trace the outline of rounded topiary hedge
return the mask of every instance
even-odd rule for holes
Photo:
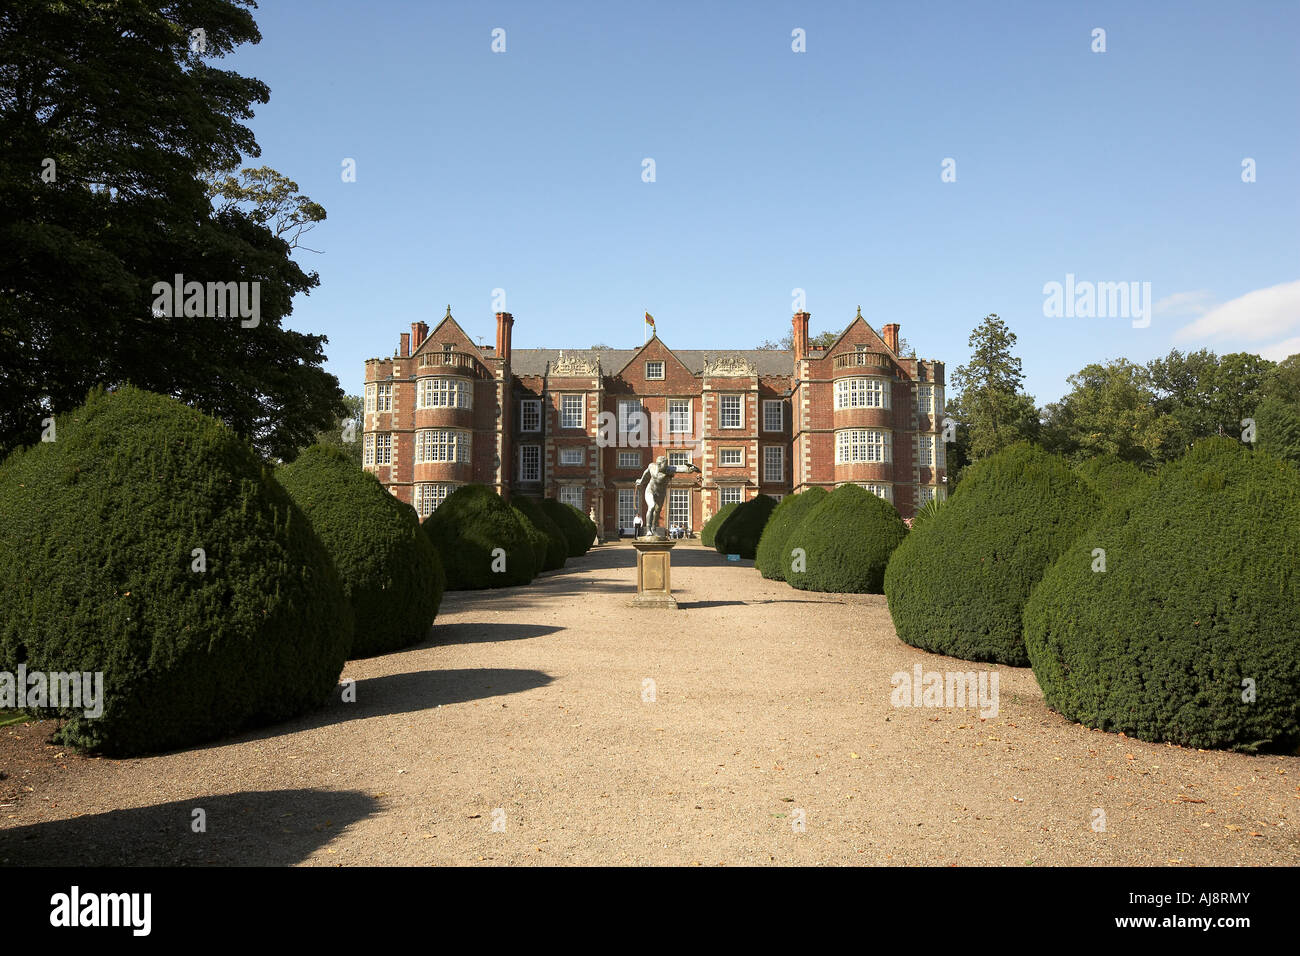
[[[457,487],[421,525],[440,554],[449,590],[469,590],[523,585],[531,581],[537,570],[535,554],[528,533],[511,508],[494,490],[484,485],[468,484]]]
[[[778,504],[765,525],[756,552],[755,565],[763,577],[773,580],[784,581],[792,560],[789,549],[785,545],[788,536],[814,507],[826,499],[829,493],[822,487],[813,487],[806,491],[785,496]]]
[[[332,561],[307,519],[246,443],[220,422],[164,396],[126,388],[92,392],[83,407],[56,418],[54,440],[15,452],[0,468],[0,671],[103,673],[103,714],[87,718],[83,708],[60,708],[59,742],[115,755],[141,754],[197,744],[253,725],[287,718],[321,704],[336,687],[352,635],[352,615]],[[37,715],[56,716],[53,707]]]
[[[714,548],[716,536],[719,529],[740,504],[738,503],[729,503],[721,507],[705,524],[700,534],[700,540],[702,545],[709,548]]]
[[[714,539],[714,547],[720,553],[726,555],[735,554],[748,561],[755,558],[759,541],[766,525],[777,505],[776,500],[765,494],[760,494],[741,504],[718,527]]]
[[[541,509],[554,522],[564,535],[568,545],[568,557],[577,557],[587,553],[594,540],[594,524],[578,509],[554,499],[546,498],[540,500]]]
[[[421,528],[416,511],[387,492],[374,475],[361,469],[349,455],[336,446],[316,445],[304,450],[293,462],[277,469],[276,478],[311,521],[312,526],[330,553],[353,611],[355,625],[350,655],[356,658],[386,653],[426,639],[437,612],[446,582],[439,555]]]
[[[892,553],[907,536],[907,527],[892,504],[856,484],[846,484],[836,489],[812,509],[786,538],[785,550],[802,549],[802,562],[792,561],[785,579],[797,589],[838,593],[880,593],[886,568]]]
[[[560,528],[543,509],[539,500],[520,495],[511,497],[511,504],[523,512],[535,526],[547,536],[546,560],[541,570],[556,570],[563,567],[568,556],[568,541]]]
[[[1300,743],[1300,483],[1300,473],[1277,459],[1250,452],[1238,442],[1212,437],[1160,470],[1148,494],[1125,515],[1093,525],[1057,559],[1034,591],[1023,613],[1028,655],[1047,704],[1072,721],[1144,739],[1201,748],[1293,748]]]
[[[524,529],[533,553],[535,573],[544,570],[547,564],[550,545],[547,535],[534,523],[526,512],[511,501],[510,507],[516,519]]]
[[[1077,463],[1073,468],[1076,474],[1088,484],[1106,501],[1128,497],[1139,493],[1145,488],[1152,477],[1136,465],[1113,455],[1102,455]]]
[[[884,580],[884,590],[898,637],[909,645],[967,660],[988,661],[1020,666],[1028,663],[1020,621],[1025,600],[1046,569],[1101,512],[1102,499],[1056,456],[1022,442],[968,467],[958,489],[932,517],[915,527],[891,558]]]

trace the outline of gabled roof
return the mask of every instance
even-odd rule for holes
[[[482,351],[453,317],[449,304],[445,315],[429,333],[417,348],[412,352],[412,356],[416,356],[424,352],[443,327],[449,323],[464,341],[465,350],[476,356],[482,361],[485,357]]]

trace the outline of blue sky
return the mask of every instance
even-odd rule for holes
[[[421,318],[434,324],[449,305],[469,334],[493,342],[493,289],[504,288],[518,347],[634,346],[642,342],[644,310],[655,314],[661,339],[678,348],[750,347],[789,331],[793,289],[804,289],[814,331],[843,329],[858,307],[876,328],[892,320],[920,355],[962,364],[970,331],[987,313],[997,312],[1018,336],[1028,391],[1042,403],[1060,398],[1069,373],[1115,356],[1143,361],[1176,347],[1258,351],[1275,359],[1300,348],[1300,3],[504,3],[297,1],[264,3],[256,14],[264,39],[224,62],[269,84],[272,99],[251,122],[265,162],[292,178],[329,212],[297,257],[323,280],[317,291],[296,301],[292,327],[328,334],[329,367],[350,394],[360,391],[365,357],[393,354],[399,333]],[[1075,281],[1149,283],[1156,312],[1145,329],[1124,317],[1045,317],[1044,284]],[[491,51],[493,29],[505,29],[506,52]],[[343,159],[356,160],[356,182],[342,182]],[[806,31],[806,53],[792,52],[794,29]],[[1255,160],[1256,182],[1241,181],[1245,158]],[[1106,53],[1093,52],[1095,28],[1105,29]],[[940,179],[947,158],[955,160],[955,182]],[[655,182],[641,178],[646,157],[655,161]]]

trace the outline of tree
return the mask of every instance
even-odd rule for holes
[[[1155,395],[1150,387],[1147,369],[1124,359],[1119,359],[1104,364],[1092,363],[1067,379],[1073,389],[1058,402],[1046,406],[1042,440],[1046,447],[1076,462],[1102,455],[1112,455],[1133,464],[1146,465],[1157,459],[1164,437],[1174,428],[1167,416],[1161,416],[1155,409]]]
[[[317,433],[315,444],[325,445],[341,449],[359,469],[362,465],[363,398],[357,395],[346,395],[343,400],[346,412],[338,417],[333,427]]]
[[[957,368],[951,381],[959,393],[949,404],[949,409],[969,430],[968,456],[970,461],[977,461],[1021,440],[1037,440],[1039,430],[1039,419],[1032,397],[1021,392],[1023,377],[1020,359],[1011,353],[1017,338],[996,314],[989,314],[972,332],[968,343],[973,351],[969,363]]]
[[[754,348],[760,350],[778,350],[793,351],[793,331],[787,333],[778,341],[767,339]],[[811,337],[808,345],[826,348],[833,344],[841,333],[828,331],[823,332]]]
[[[1165,358],[1152,360],[1147,367],[1157,413],[1166,417],[1167,432],[1158,459],[1165,461],[1180,457],[1198,440],[1214,435],[1238,436],[1242,419],[1251,416],[1269,385],[1280,380],[1275,378],[1274,363],[1251,353],[1232,353],[1219,357],[1207,349],[1184,354],[1174,349]]]
[[[245,0],[190,0],[164,6],[13,0],[0,11],[0,181],[0,432],[0,453],[37,439],[47,416],[79,406],[92,386],[131,384],[170,396],[219,417],[270,456],[290,458],[343,410],[338,381],[323,369],[325,338],[284,328],[294,297],[320,284],[317,274],[304,272],[290,257],[295,217],[303,222],[325,211],[282,190],[293,184],[271,171],[254,170],[243,197],[212,207],[207,170],[235,170],[244,156],[259,156],[260,150],[245,122],[270,93],[262,82],[210,65],[260,35]],[[172,283],[177,274],[186,282],[235,284],[258,304],[257,316],[167,317],[158,314],[156,283]]]
[[[1290,356],[1275,365],[1266,378],[1262,391],[1265,396],[1300,405],[1300,352]]]
[[[606,344],[601,343],[597,343],[589,347],[589,350],[598,351],[612,350],[612,347]]]
[[[277,237],[285,240],[291,250],[300,247],[300,237],[326,218],[326,212],[321,205],[298,193],[298,184],[269,167],[264,166],[257,168],[244,168],[238,178],[228,173],[207,177],[209,199],[220,197],[226,202],[219,208],[231,208],[246,204],[252,206],[249,216],[253,221],[268,227]],[[306,251],[318,252],[301,245]]]

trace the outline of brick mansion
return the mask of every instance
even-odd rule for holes
[[[503,494],[558,498],[592,515],[604,537],[632,527],[638,478],[652,458],[666,454],[672,463],[694,463],[702,472],[681,474],[672,480],[663,523],[698,530],[721,506],[765,494],[778,498],[788,493],[855,482],[892,503],[907,518],[927,500],[947,495],[943,440],[944,364],[899,355],[899,324],[873,329],[859,313],[830,346],[810,345],[808,312],[793,315],[793,349],[673,350],[655,335],[639,349],[511,349],[513,315],[496,313],[496,346],[476,345],[448,311],[431,333],[426,322],[414,322],[391,358],[369,358],[365,372],[363,462],[393,494],[427,517],[458,484],[483,483]]]

